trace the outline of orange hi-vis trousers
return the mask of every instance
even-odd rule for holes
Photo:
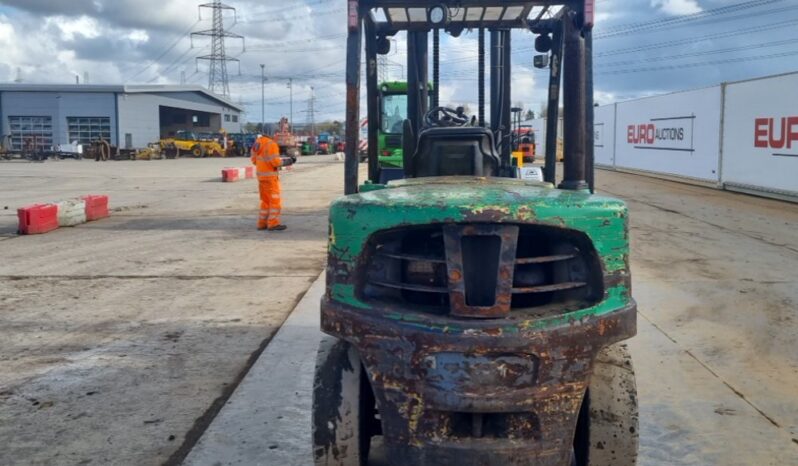
[[[280,182],[276,170],[273,176],[259,177],[260,211],[257,228],[261,229],[274,227],[280,224],[281,204]]]
[[[257,225],[259,229],[270,228],[280,225],[281,204],[279,174],[279,168],[282,163],[279,151],[279,147],[274,141],[267,137],[261,136],[256,141],[251,150],[251,161],[256,167],[256,172],[259,184],[260,202],[260,212]]]

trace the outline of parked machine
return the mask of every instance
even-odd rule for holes
[[[407,95],[407,81],[391,81],[380,83],[378,89],[378,105],[379,111],[377,115],[378,119],[378,159],[380,166],[388,168],[401,168],[403,161],[402,132],[402,123],[407,117],[408,106]]]
[[[520,126],[513,131],[512,138],[512,157],[518,161],[518,166],[521,167],[525,162],[530,164],[535,162],[536,154],[535,134],[531,127],[525,126]]]
[[[173,137],[168,138],[164,138],[160,140],[161,151],[165,154],[167,158],[175,158],[181,155],[189,154],[194,157],[219,156],[225,156],[226,152],[223,146],[215,136],[209,135],[203,138],[193,132],[184,130],[178,130]]]
[[[279,122],[277,131],[273,135],[273,139],[279,146],[281,155],[283,155],[295,157],[300,155],[300,147],[296,136],[291,131],[288,119],[286,117],[282,117]]]
[[[378,98],[378,122],[379,126],[377,142],[378,146],[378,159],[381,166],[402,168],[402,125],[407,116],[407,82],[399,81],[384,82],[379,85]]]
[[[301,155],[314,155],[317,153],[316,144],[316,139],[314,136],[310,136],[303,141],[300,146],[300,151]]]
[[[321,154],[326,155],[333,153],[333,146],[332,148],[333,140],[329,133],[319,133],[317,141],[317,153]]]
[[[247,133],[228,133],[227,136],[231,146],[228,149],[228,155],[233,156],[249,157],[251,148],[254,144],[256,136],[255,134]]]
[[[321,329],[326,333],[319,350],[313,391],[313,450],[315,465],[366,465],[377,455],[388,465],[488,465],[629,466],[636,462],[638,439],[636,391],[630,356],[622,342],[636,333],[636,305],[631,295],[627,208],[620,200],[592,194],[592,42],[593,0],[465,0],[438,3],[419,0],[351,0],[348,4],[347,88],[345,194],[330,205],[326,292],[321,303]],[[537,51],[551,55],[547,121],[557,123],[562,72],[564,108],[564,177],[555,181],[556,124],[547,131],[545,182],[520,180],[511,158],[511,32],[514,28],[533,32]],[[379,125],[368,124],[368,180],[358,184],[359,77],[362,63],[375,63],[377,55],[390,52],[390,36],[407,30],[407,116],[401,123],[403,179],[380,183]],[[440,33],[458,36],[465,29],[479,31],[477,86],[485,88],[484,58],[490,58],[490,125],[481,91],[477,116],[438,105]],[[378,122],[380,92],[375,67],[365,67],[368,122]],[[428,37],[432,35],[432,86],[428,100]],[[361,37],[365,45],[365,57],[361,57]]]

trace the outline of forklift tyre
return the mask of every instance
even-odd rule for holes
[[[321,341],[317,355],[313,392],[312,429],[314,466],[363,466],[367,464],[371,435],[369,425],[373,425],[374,413],[374,401],[367,375],[361,364],[357,350],[348,342],[329,336],[324,336]]]
[[[635,466],[637,458],[639,443],[638,404],[634,370],[627,345],[618,343],[604,349],[597,355],[588,391],[579,416],[574,445],[577,466]]]
[[[191,151],[192,155],[196,158],[204,157],[205,156],[205,152],[201,145],[196,145],[191,148]]]

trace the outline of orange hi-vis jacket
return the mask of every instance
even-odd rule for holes
[[[260,180],[266,177],[273,177],[277,175],[281,162],[279,147],[275,141],[265,136],[260,136],[256,141],[251,150],[251,158],[252,164],[256,166],[257,177]]]
[[[251,161],[256,167],[256,172],[259,183],[260,203],[260,211],[257,225],[259,229],[272,228],[280,224],[281,202],[279,176],[278,178],[279,168],[282,163],[278,143],[265,136],[261,136],[256,141],[251,150]]]

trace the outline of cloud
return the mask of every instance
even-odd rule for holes
[[[0,68],[0,81],[14,80],[18,66],[25,82],[74,82],[74,75],[88,72],[93,83],[179,83],[183,73],[188,84],[208,85],[207,62],[196,62],[196,57],[210,52],[210,38],[198,36],[192,43],[187,32],[210,29],[210,11],[203,11],[203,21],[198,22],[198,4],[208,0],[0,0],[0,48],[3,52]],[[250,120],[259,121],[261,101],[260,63],[266,64],[265,104],[267,121],[274,121],[291,111],[286,78],[294,77],[293,104],[295,121],[303,123],[311,86],[315,88],[317,120],[343,117],[345,97],[345,3],[338,0],[225,0],[238,11],[236,25],[231,14],[225,16],[227,28],[246,37],[246,53],[238,40],[226,40],[227,55],[241,60],[241,75],[236,63],[229,63],[230,86],[233,100],[246,106]],[[761,26],[794,19],[798,24],[798,10],[784,11],[777,16],[767,13],[772,7],[762,5],[749,8],[750,15],[734,13],[741,18],[732,21],[720,14],[700,23],[681,21],[671,28],[651,28],[594,40],[596,101],[627,100],[640,96],[713,85],[720,82],[795,70],[794,60],[765,60],[720,65],[693,67],[704,62],[795,50],[789,45],[737,52],[683,57],[679,55],[731,48],[753,43],[792,40],[791,27],[770,29],[764,34],[742,34],[719,39],[704,39],[700,37],[741,28]],[[603,0],[598,3],[596,34],[728,5],[728,0]],[[456,39],[443,35],[441,51],[441,103],[447,105],[467,104],[475,113],[477,98],[477,33],[471,31]],[[533,35],[526,32],[513,32],[512,102],[537,111],[546,98],[547,70],[532,69]],[[406,70],[406,45],[404,33],[397,34],[395,51],[386,58],[391,65],[387,79],[402,79]],[[365,80],[361,80],[361,114],[365,116]],[[653,66],[669,66],[668,70],[644,71]],[[675,47],[672,42],[696,38]],[[609,57],[602,53],[627,50]]]
[[[703,11],[703,10],[698,4],[697,0],[651,0],[651,6],[656,8],[665,13],[673,16],[691,14],[697,13]]]

